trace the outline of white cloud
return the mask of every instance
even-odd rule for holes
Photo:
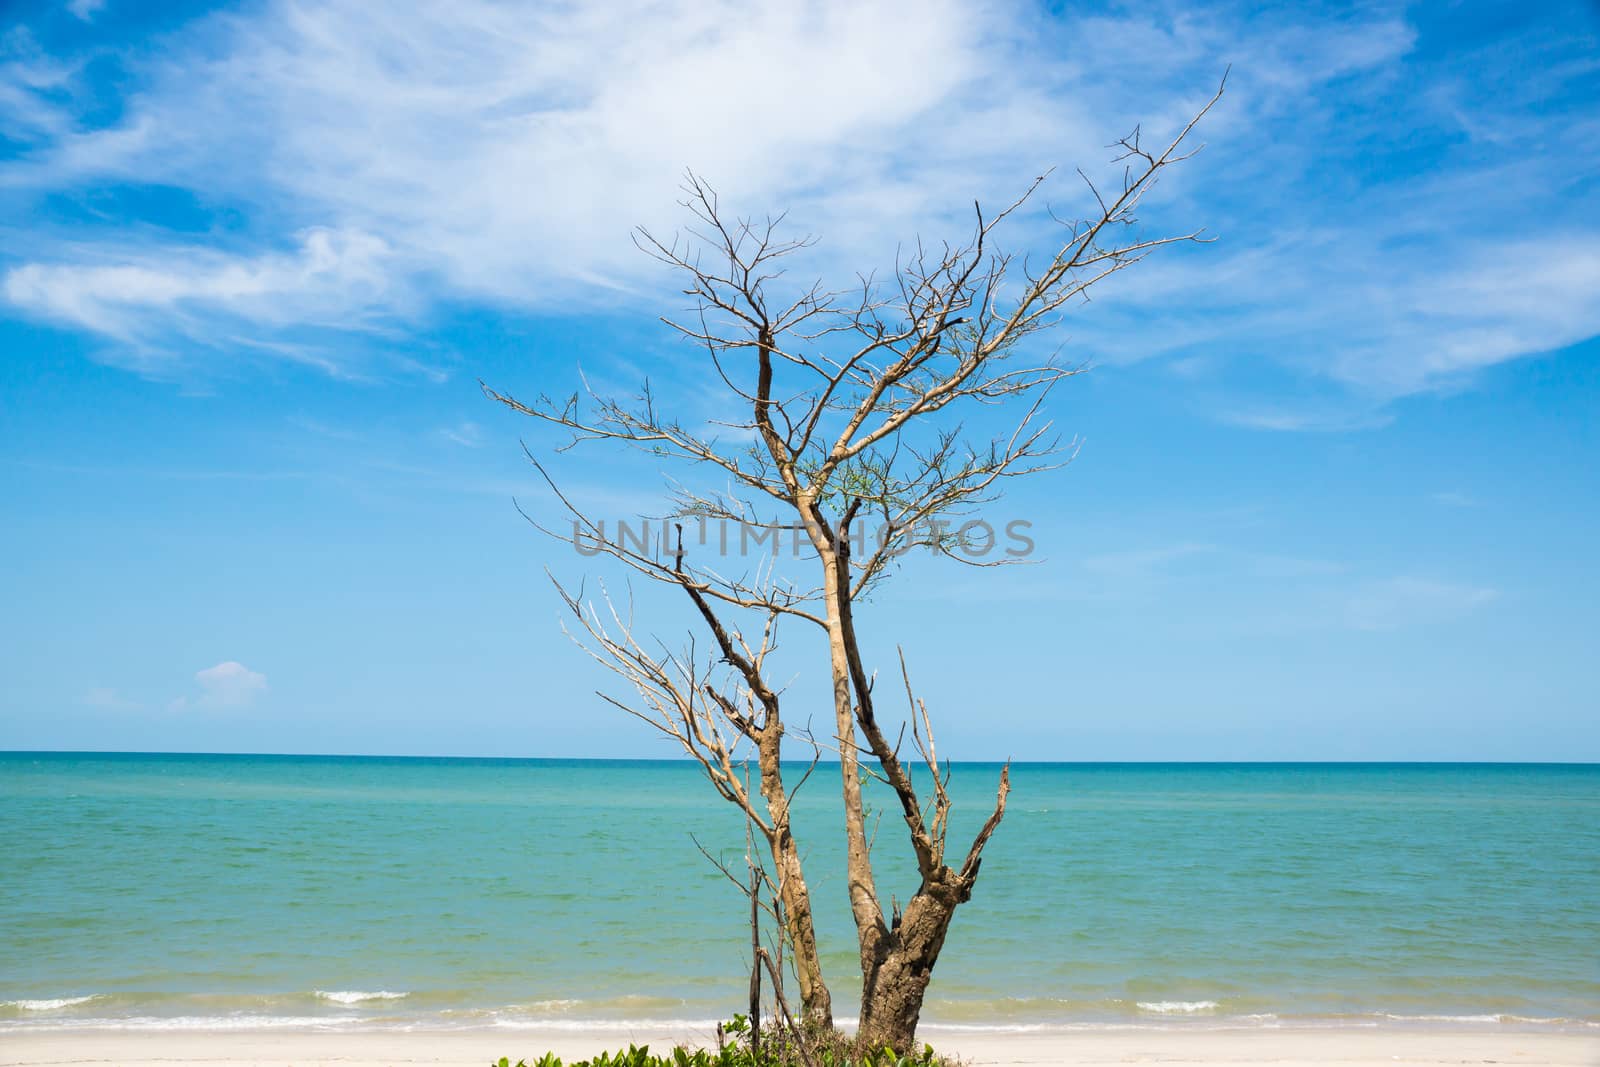
[[[1464,376],[1494,364],[1571,345],[1600,333],[1600,232],[1588,236],[1514,242],[1477,250],[1466,264],[1441,264],[1406,285],[1390,271],[1383,291],[1369,292],[1366,303],[1374,325],[1353,331],[1360,342],[1350,345],[1332,365],[1336,376],[1395,396],[1459,383]],[[1394,346],[1398,342],[1409,348],[1408,359],[1395,359]]]
[[[74,16],[84,21],[90,21],[106,6],[106,0],[68,0],[67,8]]]
[[[693,164],[739,202],[813,204],[807,219],[840,241],[849,225],[831,226],[830,211],[917,214],[949,188],[945,207],[961,208],[975,191],[965,179],[997,137],[987,118],[1029,118],[1029,137],[1052,137],[1067,118],[1001,95],[1009,80],[977,81],[994,73],[976,10],[959,3],[858,5],[836,1],[805,9],[788,6],[619,4],[563,9],[483,3],[421,3],[377,21],[359,2],[280,6],[258,22],[228,17],[207,24],[224,55],[211,64],[178,61],[153,73],[153,84],[117,128],[67,137],[13,172],[12,180],[59,186],[100,176],[162,181],[271,202],[308,223],[376,233],[404,254],[396,269],[427,269],[475,296],[550,305],[596,287],[627,286],[645,267],[627,236],[636,222],[671,228],[680,218],[673,202],[684,168]],[[1027,148],[1013,130],[1004,149],[1029,161],[1005,171],[1007,190],[1053,154]],[[973,151],[952,151],[951,124],[984,138]],[[920,156],[914,182],[894,173],[914,148]],[[161,245],[157,253],[181,263],[189,250]],[[235,293],[219,285],[206,298],[231,304]],[[915,121],[926,116],[941,125],[936,139]],[[850,187],[848,200],[821,186]]]
[[[1545,106],[1592,74],[1593,64],[1520,61],[1544,39],[1504,39],[1492,51],[1416,60],[1416,33],[1398,11],[1327,15],[1147,7],[1110,16],[1057,17],[963,0],[853,4],[626,3],[582,6],[431,0],[387,9],[383,20],[355,0],[283,3],[200,20],[132,65],[131,92],[115,125],[90,128],[71,104],[85,68],[18,43],[0,70],[0,111],[32,147],[0,167],[0,193],[12,200],[121,182],[174,186],[245,213],[251,225],[227,245],[117,224],[98,241],[47,229],[27,232],[2,289],[12,306],[100,334],[141,364],[168,358],[177,340],[310,360],[336,372],[350,368],[344,345],[307,346],[305,332],[406,328],[438,297],[565,312],[638,303],[668,288],[627,239],[634,223],[671,231],[683,217],[671,202],[685,166],[694,166],[738,209],[789,208],[796,225],[825,239],[809,266],[838,269],[891,263],[898,240],[962,231],[974,195],[993,203],[1048,166],[1103,163],[1106,144],[1142,119],[1154,138],[1189,115],[1232,61],[1230,96],[1202,130],[1210,151],[1147,206],[1150,225],[1204,223],[1224,241],[1201,252],[1147,263],[1072,330],[1084,353],[1110,363],[1162,355],[1280,363],[1334,391],[1306,413],[1273,397],[1216,404],[1224,419],[1272,430],[1370,425],[1372,407],[1413,392],[1457,386],[1483,368],[1600,333],[1595,297],[1600,238],[1582,188],[1561,182],[1600,163],[1595,124]],[[1459,130],[1477,146],[1408,178],[1380,178],[1362,162],[1369,152],[1398,151],[1400,138]],[[1521,72],[1503,93],[1485,73],[1511,62]],[[1063,179],[1050,195],[1075,207],[1083,193]]]
[[[1388,424],[1392,420],[1390,416],[1368,410],[1325,410],[1295,409],[1278,406],[1258,406],[1249,408],[1221,410],[1216,416],[1221,422],[1253,429],[1286,432],[1324,432],[1331,433],[1370,429]]]
[[[72,132],[71,114],[60,101],[82,72],[79,65],[51,58],[43,53],[32,36],[22,27],[0,35],[0,117],[5,120],[8,137],[26,143],[31,140],[59,138]]]
[[[226,661],[199,671],[193,676],[201,692],[193,701],[183,696],[171,704],[172,710],[181,710],[190,706],[213,709],[226,709],[246,706],[267,689],[267,680],[264,674],[253,671],[236,661]]]
[[[3,291],[7,299],[51,318],[72,322],[123,341],[135,342],[155,337],[175,328],[192,334],[214,328],[218,311],[258,323],[297,323],[327,321],[344,314],[360,315],[364,307],[390,297],[390,281],[382,263],[390,250],[383,240],[361,232],[313,230],[301,235],[295,254],[229,255],[198,246],[174,252],[96,250],[92,255],[101,262],[83,265],[26,264],[5,275]]]
[[[172,43],[114,127],[66,132],[0,173],[0,186],[54,190],[110,180],[164,183],[253,206],[259,218],[370,236],[394,252],[384,269],[409,276],[425,273],[461,295],[547,307],[636,287],[649,266],[627,239],[634,223],[670,231],[682,217],[673,202],[685,166],[712,179],[730,203],[754,210],[791,208],[798,225],[822,234],[835,262],[890,261],[896,242],[949,221],[966,228],[972,197],[1008,197],[1049,164],[1102,162],[1106,143],[1141,117],[1169,127],[1213,85],[1225,62],[1200,53],[1180,90],[1110,108],[1094,48],[1064,61],[1032,18],[958,0],[860,5],[837,0],[807,7],[726,3],[509,6],[488,2],[418,3],[374,20],[365,4],[336,0],[318,4],[279,4],[258,18],[229,15],[206,20]],[[193,247],[151,238],[125,291],[98,259],[130,255],[127,249],[35,248],[32,269],[54,269],[48,291],[26,274],[9,292],[13,303],[102,332],[124,329],[133,304],[167,315],[178,289],[189,303],[250,312],[261,304],[228,279],[260,268],[225,257],[193,266]],[[1211,42],[1185,40],[1145,58],[1166,63],[1175,50],[1207,53]],[[368,289],[346,295],[361,309]]]
[[[438,435],[444,440],[460,446],[476,448],[481,446],[484,440],[482,427],[474,421],[464,421],[452,427],[445,427],[438,430]]]

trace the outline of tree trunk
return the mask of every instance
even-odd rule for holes
[[[842,793],[846,832],[847,891],[859,942],[862,972],[865,976],[884,953],[889,933],[877,895],[866,831],[856,738],[855,710],[846,634],[837,606],[841,599],[847,601],[850,594],[847,547],[842,551],[831,542],[819,511],[811,501],[803,501],[802,513],[823,567],[831,677],[842,780]]]
[[[912,1050],[927,988],[956,908],[971,897],[984,847],[1003,815],[1009,784],[1008,770],[1002,772],[994,811],[980,831],[959,871],[944,863],[943,834],[931,833],[909,774],[877,722],[872,706],[872,680],[862,664],[854,625],[851,580],[849,526],[857,506],[853,504],[843,514],[836,539],[830,542],[816,512],[803,509],[824,569],[824,597],[844,789],[850,898],[858,935],[862,973],[862,995],[857,1039],[874,1048],[887,1046],[902,1054]],[[902,914],[897,910],[887,925],[876,889],[866,833],[856,742],[858,728],[865,734],[872,754],[899,799],[923,880]],[[936,793],[943,813],[948,809],[948,798],[940,788]],[[929,755],[930,771],[940,773]]]
[[[830,992],[825,983],[821,968],[808,889],[802,875],[800,857],[792,835],[784,831],[772,847],[773,855],[801,999],[802,1020],[821,1029],[832,1030],[833,1022]]]
[[[831,995],[824,981],[814,929],[813,913],[797,844],[791,830],[789,798],[782,779],[781,760],[781,724],[775,722],[759,739],[760,790],[766,800],[772,832],[769,841],[774,870],[784,914],[785,932],[790,945],[801,998],[801,1013],[804,1021],[822,1029],[833,1029]]]
[[[923,886],[896,919],[885,952],[863,976],[863,992],[857,1038],[868,1047],[878,1049],[887,1046],[904,1055],[912,1051],[926,991],[957,905],[970,895],[957,874],[944,867],[939,884]]]

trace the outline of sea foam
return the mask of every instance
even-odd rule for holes
[[[47,999],[24,999],[0,1002],[0,1006],[10,1007],[26,1011],[51,1011],[89,1002],[95,999],[94,995]]]
[[[395,1000],[405,998],[409,993],[383,990],[375,991],[331,991],[315,990],[315,996],[335,1003],[349,1005],[372,1001]]]
[[[1136,1007],[1141,1011],[1157,1014],[1196,1014],[1213,1012],[1219,1007],[1218,1002],[1207,1000],[1199,1001],[1169,1001],[1137,1002]]]
[[[360,1025],[361,1020],[354,1018],[335,1018],[316,1016],[225,1016],[138,1016],[111,1018],[0,1021],[0,1032],[48,1032],[62,1029],[105,1031],[222,1031],[291,1030],[303,1031],[347,1028]]]

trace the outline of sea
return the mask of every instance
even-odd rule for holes
[[[741,1010],[749,975],[748,902],[709,856],[735,871],[744,869],[745,824],[688,762],[650,761],[110,754],[0,753],[0,1033],[53,1029],[605,1029],[643,1021],[708,1026]],[[960,909],[928,994],[922,1031],[1112,1028],[1451,1027],[1600,1030],[1600,765],[1475,764],[1019,764],[1012,766],[1013,793],[971,901]],[[817,764],[796,796],[797,825],[839,1017],[852,1016],[859,971],[845,897],[837,764]],[[868,793],[882,897],[904,902],[917,885],[897,807],[877,786]],[[991,805],[999,765],[958,764],[950,769],[958,806],[949,848],[959,854]]]

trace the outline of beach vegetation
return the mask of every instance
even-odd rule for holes
[[[532,1061],[518,1059],[514,1064],[505,1056],[489,1067],[957,1067],[956,1062],[938,1055],[931,1045],[923,1045],[918,1052],[902,1054],[889,1047],[871,1048],[834,1031],[826,1036],[815,1036],[803,1045],[782,1041],[757,1045],[747,1041],[725,1042],[713,1049],[676,1046],[667,1054],[652,1053],[648,1046],[629,1045],[626,1050],[606,1051],[594,1057],[565,1064],[561,1058],[549,1052]]]

